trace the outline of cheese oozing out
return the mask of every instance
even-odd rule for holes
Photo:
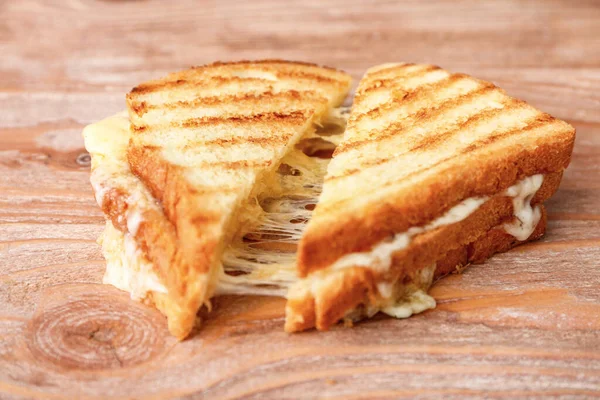
[[[277,178],[268,182],[269,191],[249,201],[257,203],[242,217],[261,220],[244,236],[236,237],[223,256],[216,294],[253,294],[285,296],[288,287],[295,279],[295,248],[318,197],[329,160],[325,157],[311,157],[323,153],[331,153],[341,138],[348,112],[348,108],[339,108],[314,132],[307,135],[282,161]],[[107,264],[107,269],[103,282],[130,292],[135,299],[143,299],[148,291],[168,292],[151,267],[152,265],[138,248],[133,238],[142,222],[144,209],[160,207],[140,180],[131,172],[127,159],[127,147],[130,135],[128,118],[125,112],[86,127],[84,133],[86,147],[92,156],[91,182],[95,193],[97,203],[102,207],[106,194],[112,189],[120,189],[127,194],[127,214],[123,217],[128,233],[123,233],[108,222],[100,241]]]
[[[442,226],[454,224],[464,220],[490,198],[486,196],[465,199],[442,215],[423,227],[411,227],[405,232],[395,234],[391,241],[383,241],[368,251],[348,254],[342,257],[331,265],[330,269],[339,269],[354,266],[365,266],[383,273],[390,268],[393,254],[408,247],[414,236],[433,230]],[[519,240],[525,240],[532,234],[539,221],[541,214],[539,206],[532,207],[530,201],[541,186],[544,175],[538,174],[523,179],[504,191],[501,196],[511,197],[513,202],[515,221],[504,224],[504,228],[507,232]]]
[[[226,249],[222,258],[222,267],[215,294],[248,294],[293,297],[298,287],[305,287],[316,293],[331,272],[359,265],[382,273],[391,267],[392,254],[409,246],[415,236],[434,229],[462,221],[487,201],[490,197],[475,197],[466,199],[426,225],[412,228],[374,246],[368,251],[345,255],[327,268],[299,281],[296,275],[296,246],[320,194],[329,159],[314,156],[330,153],[341,140],[348,109],[337,109],[322,128],[304,138],[283,160],[275,181],[267,183],[270,190],[249,201],[260,214],[253,217],[258,220],[249,231],[237,236]],[[98,204],[102,205],[104,195],[114,186],[124,186],[129,194],[126,220],[127,234],[115,229],[111,222],[107,222],[101,241],[108,267],[103,282],[130,292],[133,299],[144,299],[149,291],[167,293],[166,288],[153,270],[151,263],[137,247],[133,238],[141,222],[144,207],[159,207],[142,183],[130,172],[126,157],[126,147],[129,136],[129,125],[126,116],[122,114],[87,127],[86,146],[93,155],[92,182]],[[427,294],[435,271],[435,263],[421,270],[407,286],[380,281],[378,285],[381,302],[349,313],[346,318],[357,319],[382,311],[400,319],[436,306],[435,300]],[[515,219],[502,227],[518,240],[526,240],[536,227],[541,215],[539,206],[532,207],[530,201],[543,182],[543,175],[534,175],[516,183],[500,194],[513,198]]]
[[[542,185],[544,177],[540,173],[527,178],[512,186],[505,191],[505,195],[513,199],[513,211],[515,218],[511,221],[504,224],[503,227],[505,231],[520,241],[526,240],[534,231],[541,217],[541,208],[537,205],[532,207],[531,202],[532,198]]]
[[[103,283],[112,285],[131,294],[132,299],[138,300],[142,300],[147,296],[148,292],[153,291],[161,293],[167,293],[167,290],[153,271],[153,267],[151,263],[136,245],[130,233],[124,234],[115,228],[110,221],[107,221],[104,231],[98,240],[102,247],[103,256],[105,257],[107,266],[103,279]]]
[[[127,148],[130,136],[129,121],[126,111],[85,127],[83,134],[86,148],[92,157],[92,168],[90,179],[98,205],[102,208],[106,194],[115,189],[128,194],[125,200],[127,207],[126,216],[118,216],[118,222],[127,226],[127,233],[117,230],[110,221],[106,222],[105,229],[99,239],[107,266],[103,279],[103,283],[112,285],[130,293],[133,299],[143,300],[150,291],[168,293],[155,272],[152,264],[138,247],[133,237],[139,228],[144,210],[160,210],[160,206],[139,179],[131,172],[127,158]]]

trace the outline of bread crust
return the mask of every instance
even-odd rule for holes
[[[379,295],[377,285],[384,278],[375,274],[370,268],[356,267],[351,267],[341,270],[333,271],[320,288],[316,296],[309,290],[293,293],[286,305],[286,314],[285,331],[292,333],[314,328],[320,330],[327,330],[358,307],[370,304],[375,304]],[[519,241],[505,231],[501,225],[494,227],[471,242],[448,251],[437,260],[434,275],[434,281],[454,272],[461,272],[468,265],[482,263],[494,254],[507,251],[520,244],[539,239],[544,235],[547,223],[547,218],[545,207],[540,203],[541,217],[533,233],[524,241]],[[404,277],[396,277],[397,280],[403,280],[407,283],[414,274],[424,267],[412,269],[404,267]],[[540,200],[553,190],[552,184],[543,189],[547,192],[536,196]],[[394,259],[393,269],[397,269],[402,266],[396,267],[396,259]],[[475,216],[479,220],[482,216]]]

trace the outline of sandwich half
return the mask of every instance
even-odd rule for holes
[[[139,297],[153,304],[167,316],[170,332],[178,338],[185,338],[194,326],[197,312],[203,304],[208,306],[222,272],[221,257],[229,242],[254,225],[262,211],[257,202],[267,191],[282,159],[302,137],[314,130],[324,117],[346,97],[351,81],[348,75],[340,71],[308,64],[271,60],[253,62],[217,63],[172,74],[162,79],[137,85],[127,96],[128,117],[116,116],[84,131],[86,147],[92,155],[92,181],[97,199],[111,223],[103,240],[111,242],[110,248],[123,248],[124,257],[115,262],[134,264],[142,276],[117,268],[115,274],[107,273],[107,280],[122,286],[125,279],[139,289]],[[150,286],[141,284],[147,278]]]
[[[299,244],[297,269],[300,280],[289,289],[285,329],[291,332],[315,327],[323,331],[339,320],[355,320],[371,316],[380,311],[396,317],[405,317],[436,305],[426,292],[435,278],[460,265],[480,261],[519,242],[539,237],[545,226],[543,202],[557,190],[563,171],[569,164],[575,136],[574,127],[509,96],[493,84],[462,74],[454,74],[432,65],[387,64],[370,69],[360,82],[343,140],[335,151],[324,181],[322,194]]]

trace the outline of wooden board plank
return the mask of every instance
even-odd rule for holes
[[[410,1],[369,3],[357,0],[233,2],[159,1],[24,0],[0,3],[0,194],[0,399],[9,398],[276,398],[521,397],[544,396],[583,398],[600,395],[600,112],[600,3],[596,1]],[[432,292],[438,303],[437,309],[404,321],[378,317],[349,329],[338,327],[329,332],[288,335],[282,331],[284,301],[273,297],[219,297],[200,334],[178,344],[168,335],[163,317],[111,287],[99,285],[104,266],[96,240],[104,219],[95,205],[89,183],[89,162],[79,133],[84,125],[124,108],[124,92],[139,81],[183,67],[219,59],[277,57],[314,61],[347,69],[357,78],[372,64],[399,60],[434,63],[496,82],[512,94],[573,123],[578,131],[572,163],[557,194],[548,203],[549,221],[547,237],[438,282]]]

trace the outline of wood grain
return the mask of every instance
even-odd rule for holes
[[[214,1],[21,0],[0,2],[0,294],[0,398],[262,398],[419,398],[542,397],[585,398],[600,396],[600,43],[600,1],[411,1],[369,3],[358,0],[265,0],[256,2]],[[274,57],[314,61],[346,69],[358,79],[367,67],[386,61],[429,62],[494,81],[510,93],[576,125],[578,134],[572,161],[558,193],[548,202],[549,222],[547,237],[438,282],[433,289],[438,308],[405,321],[379,317],[350,329],[338,327],[329,332],[288,335],[283,332],[283,299],[254,297],[219,297],[200,334],[179,344],[168,335],[163,317],[111,287],[99,285],[104,266],[96,240],[104,220],[94,202],[89,183],[89,163],[80,134],[82,126],[124,108],[124,92],[138,82],[176,69],[215,60]]]

